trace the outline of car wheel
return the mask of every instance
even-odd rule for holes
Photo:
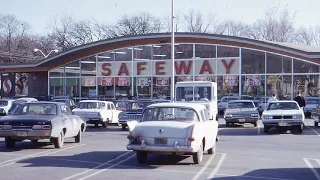
[[[120,126],[122,127],[122,131],[126,131],[126,126],[127,125],[123,124]]]
[[[265,126],[264,127],[264,133],[268,133],[269,128]]]
[[[137,161],[141,164],[145,162],[147,158],[147,152],[139,151],[136,152]]]
[[[78,133],[76,137],[75,135],[75,141],[76,143],[80,143],[81,141],[81,131],[80,129]]]
[[[53,141],[55,148],[62,148],[64,144],[64,133],[65,132],[61,131],[58,138],[54,138]]]
[[[108,119],[106,122],[102,122],[102,126],[103,128],[107,128],[108,123]]]
[[[193,154],[193,162],[196,164],[200,164],[202,162],[203,156],[203,144],[201,143],[199,150],[199,151]]]
[[[316,121],[314,121],[314,126],[317,127],[318,127],[318,122]]]
[[[302,133],[303,129],[303,125],[299,125],[301,126],[297,126],[297,129],[298,133]]]
[[[7,148],[14,148],[15,146],[16,141],[9,137],[6,137],[5,140],[5,144]]]
[[[32,143],[38,143],[38,140],[31,140]]]
[[[208,149],[208,154],[214,154],[215,152],[216,146],[216,142],[211,149],[210,147],[209,151]]]
[[[228,123],[226,123],[226,127],[229,127],[231,125]]]
[[[257,122],[255,122],[253,123],[254,127],[257,127]]]

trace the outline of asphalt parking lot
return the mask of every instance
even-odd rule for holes
[[[114,126],[106,129],[90,127],[83,134],[82,142],[78,144],[72,139],[67,139],[63,149],[54,149],[53,145],[44,140],[36,144],[27,141],[18,143],[15,149],[7,150],[2,139],[0,139],[0,180],[13,179],[55,180],[96,179],[137,179],[141,180],[160,179],[212,179],[223,180],[242,179],[291,180],[320,180],[320,156],[318,152],[320,148],[320,128],[312,127],[314,121],[306,120],[306,126],[302,134],[280,133],[274,130],[269,134],[263,134],[263,124],[259,121],[258,127],[254,128],[251,124],[229,127],[224,127],[224,120],[220,119],[219,140],[216,154],[212,155],[205,154],[203,162],[199,165],[194,165],[191,156],[171,156],[149,155],[146,164],[141,165],[137,163],[134,152],[126,150],[128,132]]]

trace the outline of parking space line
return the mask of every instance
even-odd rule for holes
[[[206,163],[200,170],[197,174],[193,176],[192,180],[195,180],[199,178],[207,168],[215,157],[216,157],[216,154],[215,154],[211,156]]]
[[[316,169],[315,169],[311,163],[310,164],[309,158],[303,158],[304,161],[309,168],[313,173],[317,179],[318,180],[320,180],[320,176]]]
[[[226,176],[241,177],[246,178],[259,179],[274,180],[295,180],[293,179],[276,178],[267,177],[257,176],[253,176],[239,175],[223,174],[218,173],[215,175],[222,176],[228,177]]]
[[[212,172],[208,177],[208,179],[212,179],[216,174],[220,168],[226,156],[226,153],[223,153],[221,157],[216,166]]]
[[[100,170],[94,173],[84,177],[83,177],[78,180],[83,180],[91,177],[101,173],[114,167],[126,161],[127,161],[137,155],[134,154],[121,161],[117,162],[117,163],[110,166],[106,168]]]
[[[14,156],[26,156],[21,154],[9,152],[0,152],[0,154]]]
[[[68,180],[76,177],[90,172],[94,170],[95,169],[97,169],[109,164],[110,163],[123,157],[131,153],[133,151],[129,151],[117,157],[106,162],[92,168],[87,170],[80,173],[75,174],[71,176],[61,179],[63,180]]]
[[[63,161],[74,162],[82,163],[95,164],[99,165],[102,164],[102,163],[90,161],[75,160],[66,159],[56,158],[41,157],[42,159],[55,160]]]
[[[28,155],[17,158],[5,161],[0,163],[0,167],[8,166],[16,163],[17,161],[33,157],[39,157],[52,154],[63,151],[69,149],[85,145],[86,144],[80,144],[78,145],[66,147],[62,149],[58,150],[54,149],[51,149],[43,152],[35,153],[37,154]]]
[[[316,130],[313,128],[309,126],[306,126],[309,128],[313,131],[319,136],[320,136],[320,133]]]

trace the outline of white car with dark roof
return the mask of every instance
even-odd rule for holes
[[[179,155],[192,155],[194,163],[199,164],[202,160],[204,151],[208,151],[208,154],[213,154],[215,151],[216,143],[216,139],[218,131],[218,124],[216,120],[209,117],[209,113],[206,106],[200,104],[186,103],[159,103],[150,105],[144,109],[141,121],[132,121],[128,122],[129,132],[128,138],[129,142],[127,146],[128,150],[136,151],[137,159],[139,163],[145,162],[148,154]]]
[[[292,130],[295,129],[300,133],[302,133],[305,118],[304,111],[303,109],[299,107],[298,103],[295,101],[288,101],[282,100],[280,101],[270,102],[267,107],[264,111],[262,115],[262,121],[264,125],[264,132],[267,133],[270,128],[275,127],[279,128],[282,131],[287,131],[288,129]]]

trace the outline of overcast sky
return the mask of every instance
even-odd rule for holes
[[[113,23],[122,16],[127,13],[129,14],[144,11],[148,12],[155,16],[162,18],[170,15],[171,11],[171,0],[0,0],[0,13],[5,14],[14,14],[20,20],[28,22],[32,27],[33,32],[43,34],[49,31],[48,27],[53,21],[54,17],[65,15],[70,15],[77,20],[89,20],[94,18],[100,22],[108,22]],[[251,23],[263,16],[266,9],[271,8],[276,8],[281,9],[287,8],[292,14],[296,12],[295,21],[297,26],[314,26],[320,23],[319,21],[320,13],[319,9],[320,5],[320,0],[175,0],[175,11],[180,14],[185,13],[191,9],[200,10],[205,14],[213,13],[219,21],[230,19],[237,20],[247,23]]]

